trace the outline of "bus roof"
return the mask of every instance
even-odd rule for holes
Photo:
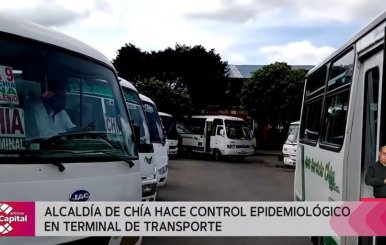
[[[111,68],[115,70],[113,66],[106,56],[90,46],[76,39],[54,30],[32,22],[24,20],[19,17],[8,15],[1,12],[0,19],[0,32],[14,35],[30,39],[60,47],[61,47],[74,52],[85,55],[101,62],[107,65]]]
[[[226,120],[245,121],[244,120],[244,119],[237,117],[228,116],[220,115],[195,115],[190,118],[200,118],[213,119],[218,118]]]
[[[367,34],[377,26],[386,20],[386,11],[384,11],[384,12],[374,19],[359,32],[342,46],[325,59],[313,68],[308,72],[307,76],[319,69],[321,67],[343,51],[352,45]],[[384,34],[384,32],[382,29],[382,34]]]
[[[155,105],[155,103],[148,97],[142,94],[138,94],[140,95],[140,98],[141,100],[152,104]]]
[[[160,116],[174,117],[170,114],[162,112],[158,112]]]
[[[121,86],[133,90],[138,93],[138,91],[132,83],[120,77],[118,77],[118,79],[120,83]]]

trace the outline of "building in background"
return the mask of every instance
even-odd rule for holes
[[[264,67],[264,65],[228,65],[228,70],[227,88],[225,97],[226,105],[209,105],[199,113],[209,115],[214,115],[218,114],[222,115],[235,116],[242,118],[247,121],[254,132],[258,147],[267,148],[274,148],[281,147],[285,139],[285,133],[288,128],[278,127],[273,127],[270,125],[258,125],[246,115],[241,106],[240,99],[241,91],[245,82],[252,77],[254,73]],[[302,69],[309,70],[314,66],[306,65],[292,65],[291,69]]]

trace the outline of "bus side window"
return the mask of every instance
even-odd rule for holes
[[[362,171],[368,170],[367,169],[368,164],[376,162],[376,157],[377,147],[376,149],[377,139],[378,109],[379,103],[378,99],[379,93],[379,82],[380,76],[378,67],[374,67],[366,72],[365,79],[364,102],[364,107],[363,114],[364,118],[363,133],[363,142],[362,144],[364,148]],[[380,139],[382,145],[385,140]]]
[[[305,140],[316,142],[318,140],[320,124],[321,109],[322,105],[322,100],[320,99],[315,101],[314,101],[304,106],[305,108],[303,112],[303,116],[302,120],[303,124],[302,129],[302,138]]]
[[[308,77],[306,82],[305,89],[304,102],[301,120],[301,126],[299,134],[299,139],[307,144],[316,145],[319,137],[320,129],[320,125],[322,106],[322,100],[325,88],[325,84],[327,75],[327,69],[326,65],[325,65]]]
[[[326,103],[324,117],[322,139],[322,143],[330,143],[338,146],[342,146],[344,137],[348,107],[349,94],[349,90],[346,90],[343,92],[326,98]]]
[[[333,146],[336,151],[343,145],[345,131],[348,112],[350,89],[352,78],[354,59],[354,49],[351,48],[341,56],[333,62],[330,68],[327,85],[327,89],[324,109],[322,129],[321,142]]]
[[[215,130],[217,127],[217,126],[221,125],[219,126],[223,125],[223,120],[221,119],[214,119],[213,122],[213,127],[212,134],[210,135],[215,136],[216,132]]]

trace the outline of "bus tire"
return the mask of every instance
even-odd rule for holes
[[[239,162],[244,162],[245,157],[241,156],[243,157],[239,157],[237,158]]]
[[[216,149],[214,149],[213,152],[213,158],[216,162],[217,161],[221,160],[222,156],[220,150]]]

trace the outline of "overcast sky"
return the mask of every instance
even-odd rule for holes
[[[126,43],[132,43],[144,51],[163,50],[168,47],[174,47],[176,43],[192,46],[202,44],[207,50],[213,49],[221,55],[222,59],[230,64],[241,64],[262,65],[281,60],[290,64],[315,65],[341,45],[368,23],[386,9],[386,0],[195,0],[7,0],[0,0],[0,11],[19,16],[58,30],[76,38],[94,47],[111,59],[115,58],[117,50]]]

